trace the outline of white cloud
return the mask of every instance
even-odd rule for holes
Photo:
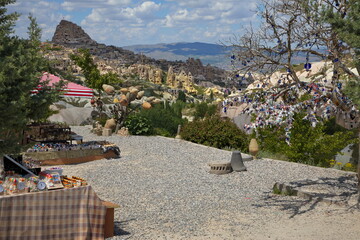
[[[82,23],[82,25],[92,24],[97,23],[116,23],[119,25],[127,24],[142,23],[147,22],[147,20],[154,20],[158,17],[154,14],[160,9],[160,5],[150,1],[146,1],[139,5],[132,8],[131,7],[121,8],[116,7],[112,8],[97,8],[93,9],[91,13],[86,17]]]
[[[131,0],[91,0],[71,1],[67,1],[65,0],[61,5],[65,10],[69,11],[73,11],[80,10],[86,8],[96,8],[117,7],[123,7],[131,3]]]
[[[29,23],[28,16],[30,12],[36,19],[38,24],[42,29],[42,40],[51,40],[57,24],[59,23],[61,19],[69,19],[72,17],[56,12],[60,7],[59,3],[53,2],[49,2],[44,0],[40,1],[36,0],[17,0],[15,4],[9,5],[7,7],[9,13],[15,11],[21,14],[21,15],[16,23],[15,30],[16,35],[24,38],[28,38],[28,29]]]
[[[43,29],[43,39],[51,39],[57,25],[61,19],[71,20],[80,26],[96,41],[120,46],[141,43],[192,41],[219,42],[223,36],[227,38],[233,34],[238,32],[241,27],[247,25],[255,19],[255,14],[249,10],[254,9],[256,0],[136,0],[73,0],[19,0],[10,8],[24,14],[17,25],[17,31],[22,33],[18,35],[26,36],[28,22],[27,18],[28,12],[32,12]]]

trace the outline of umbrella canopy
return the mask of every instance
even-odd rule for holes
[[[71,82],[64,80],[65,84],[64,88],[61,91],[63,92],[61,96],[66,97],[86,97],[90,98],[94,96],[93,89],[85,87],[81,85]],[[47,85],[49,86],[53,86],[55,84],[60,82],[61,78],[52,74],[45,72],[41,78],[40,82],[42,82],[49,81]],[[32,93],[36,93],[39,89],[36,89],[32,91]],[[40,85],[39,88],[41,87]]]

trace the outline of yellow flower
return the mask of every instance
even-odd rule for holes
[[[345,166],[345,167],[350,168],[354,166],[350,163],[346,163]]]
[[[340,162],[335,163],[340,166],[343,164]]]

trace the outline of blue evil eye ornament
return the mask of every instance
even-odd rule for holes
[[[305,68],[307,72],[308,71],[310,70],[312,66],[311,63],[305,63],[304,66],[304,70]]]

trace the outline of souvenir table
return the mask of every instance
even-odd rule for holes
[[[102,202],[90,186],[83,186],[81,187],[21,194],[9,195],[0,195],[0,239],[50,239],[54,240],[73,239],[104,239],[104,229],[106,209]]]

